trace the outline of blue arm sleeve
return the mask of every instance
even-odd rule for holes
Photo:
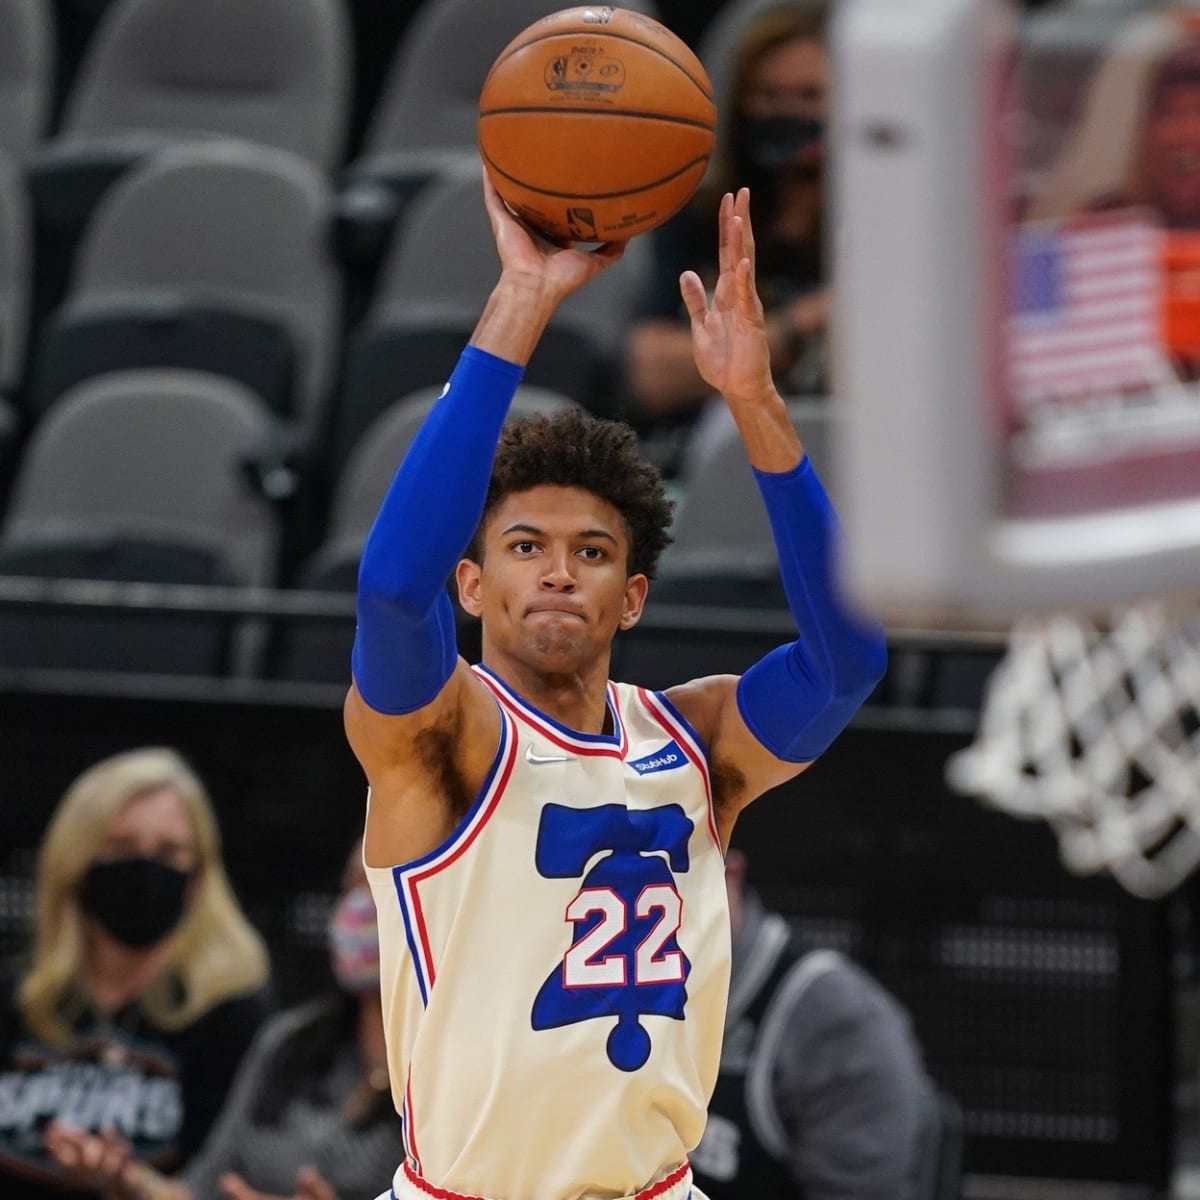
[[[777,474],[754,471],[776,541],[785,594],[801,635],[793,644],[778,648],[747,670],[738,683],[737,698],[740,714],[755,737],[778,758],[795,762],[811,762],[831,744],[879,681],[886,667],[886,643],[881,628],[850,612],[835,591],[835,558],[838,533],[836,514],[807,456],[793,471]]]
[[[431,702],[452,674],[457,656],[453,609],[446,588],[447,579],[473,536],[483,510],[497,441],[523,368],[469,345],[464,351],[447,386],[404,457],[367,538],[359,568],[356,635],[351,659],[357,689],[371,709],[394,715],[413,711]]]

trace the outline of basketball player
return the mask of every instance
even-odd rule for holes
[[[620,257],[620,247],[560,248],[533,237],[484,185],[502,270],[466,351],[397,473],[363,550],[346,733],[370,783],[364,854],[379,916],[389,1067],[407,1144],[391,1193],[400,1200],[469,1196],[508,1200],[685,1200],[692,1188],[687,1153],[700,1139],[719,1061],[731,943],[721,855],[739,811],[756,796],[800,773],[842,729],[881,675],[886,654],[880,633],[842,608],[830,579],[835,519],[773,385],[755,274],[748,191],[726,197],[720,215],[720,275],[711,305],[694,273],[680,279],[701,372],[731,405],[770,514],[799,638],[737,677],[702,678],[658,694],[607,680],[612,637],[638,621],[672,509],[655,471],[639,459],[629,429],[576,413],[501,426],[525,364],[560,300]],[[457,656],[446,578],[453,571],[463,608],[482,619],[482,665],[472,668]]]

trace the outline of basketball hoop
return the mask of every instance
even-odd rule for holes
[[[1200,602],[1181,607],[1154,599],[1115,612],[1108,628],[1070,612],[1015,623],[1006,656],[990,679],[975,742],[947,762],[949,786],[1019,817],[1045,819],[1057,833],[1063,863],[1076,874],[1108,870],[1131,894],[1148,899],[1168,894],[1200,864]]]

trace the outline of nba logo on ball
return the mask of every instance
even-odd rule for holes
[[[597,233],[594,216],[589,208],[572,207],[567,209],[567,222],[572,240],[581,241],[597,241]]]
[[[582,52],[576,52],[567,57],[556,57],[547,65],[546,82],[548,88],[557,92],[569,92],[575,90],[586,93],[614,93],[620,90],[624,81],[625,72],[623,64],[616,60],[602,60],[598,66],[592,57]]]
[[[643,14],[612,7],[566,9],[539,20],[515,37],[495,60],[480,94],[478,133],[481,154],[490,177],[507,205],[549,238],[558,242],[624,240],[660,225],[688,202],[703,178],[713,149],[716,113],[710,80],[692,50],[665,26]]]

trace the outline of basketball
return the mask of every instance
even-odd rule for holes
[[[713,148],[716,111],[707,74],[693,51],[664,25],[638,12],[609,7],[576,7],[552,14],[525,28],[496,58],[480,95],[478,133],[481,156],[500,195],[516,214],[553,241],[622,241],[660,225],[686,204],[702,180]]]

